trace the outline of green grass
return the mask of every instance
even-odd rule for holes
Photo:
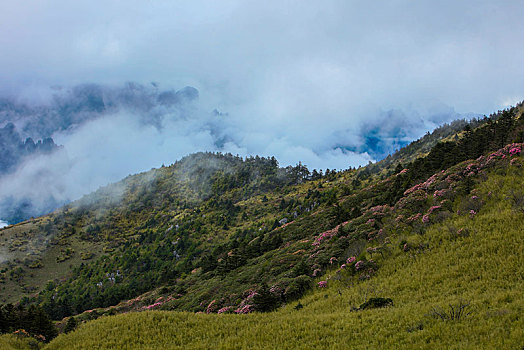
[[[29,350],[38,349],[42,348],[42,343],[38,342],[32,338],[26,337],[28,338],[21,338],[11,334],[4,334],[0,336],[0,349],[5,350]]]
[[[304,349],[319,348],[342,349],[396,349],[400,348],[421,349],[521,349],[524,345],[524,286],[523,277],[524,215],[515,211],[506,197],[511,188],[522,189],[523,181],[521,173],[510,169],[507,174],[493,175],[478,189],[482,194],[493,193],[492,197],[475,217],[455,216],[439,224],[433,225],[422,235],[392,237],[393,241],[402,237],[429,243],[429,249],[416,255],[406,253],[396,246],[384,260],[375,276],[365,281],[357,281],[343,274],[338,278],[335,271],[329,273],[328,288],[317,288],[301,299],[302,309],[295,311],[296,301],[274,312],[265,314],[234,315],[200,314],[158,311],[126,314],[101,318],[81,325],[75,332],[61,335],[50,343],[45,349],[121,349],[211,349]],[[430,316],[434,307],[445,309],[462,301],[469,303],[470,315],[458,321],[445,321]],[[395,306],[382,309],[350,311],[370,297],[392,297]],[[467,237],[452,237],[448,231],[451,226],[457,229],[464,228],[470,233]]]
[[[21,280],[13,280],[6,274],[5,282],[0,285],[0,303],[14,303],[18,301],[24,296],[28,296],[41,289],[51,280],[60,280],[69,274],[72,266],[77,266],[87,261],[82,259],[82,252],[89,252],[93,254],[93,258],[102,254],[102,244],[81,240],[75,236],[68,237],[60,243],[48,245],[49,241],[53,239],[52,235],[46,236],[41,230],[41,225],[49,220],[44,217],[11,226],[0,231],[0,253],[4,253],[12,263],[24,270]],[[57,257],[61,256],[61,251],[68,248],[74,249],[74,253],[69,259],[58,262]],[[43,266],[36,268],[30,268],[28,263],[23,262],[27,259],[31,261],[40,261]],[[19,241],[21,245],[13,246],[12,241]]]

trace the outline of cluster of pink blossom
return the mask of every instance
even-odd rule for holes
[[[362,260],[358,260],[360,261],[357,261],[355,265],[355,269],[358,270],[362,269],[365,264]]]
[[[324,232],[320,234],[319,235],[312,244],[312,246],[319,246],[323,240],[327,240],[331,238],[338,233],[339,229],[343,227],[349,223],[349,221],[347,221],[343,223],[338,225],[334,228],[330,230]]]
[[[404,192],[404,195],[407,195],[414,192],[418,190],[426,190],[430,188],[437,179],[439,174],[434,174],[424,182],[416,185],[412,187]]]
[[[445,197],[449,194],[449,190],[447,189],[442,189],[440,190],[436,190],[433,195],[434,198],[440,198]]]
[[[375,219],[371,218],[366,222],[366,224],[373,225],[375,224]]]
[[[224,307],[218,310],[217,313],[220,314],[228,312],[231,310],[231,306],[228,306]]]
[[[507,154],[511,156],[515,155],[519,155],[524,144],[520,143],[513,143],[489,155],[484,165],[488,165],[492,164],[495,160],[500,159],[505,159]]]
[[[424,224],[430,223],[429,222],[429,216],[430,215],[426,214],[424,215],[423,215],[422,219],[421,219]]]
[[[237,314],[247,314],[254,311],[254,310],[253,306],[249,304],[246,304],[238,308],[234,311]]]
[[[514,155],[519,155],[521,152],[521,148],[519,146],[515,146],[511,148],[510,148],[508,153],[513,156]]]
[[[329,261],[330,264],[332,264],[336,261],[339,260],[335,257],[331,257]]]
[[[474,210],[470,210],[469,213],[471,218],[472,218],[478,213]]]
[[[318,282],[318,287],[323,288],[327,287],[327,281],[322,281]]]
[[[208,305],[206,309],[206,313],[208,314],[214,312],[216,308],[216,300],[212,300]]]
[[[421,218],[422,216],[421,212],[416,214],[408,218],[407,221],[409,223],[414,222]]]
[[[478,164],[474,163],[471,163],[464,169],[462,173],[467,176],[472,176],[476,174],[477,171],[478,173],[479,168]]]
[[[441,209],[442,208],[441,205],[435,205],[431,207],[430,207],[427,213],[430,214],[437,210]]]
[[[402,170],[397,174],[400,175],[407,173],[409,169],[406,168]]]
[[[342,264],[340,267],[340,269],[342,269],[346,268],[347,265],[346,264]]]
[[[244,295],[248,294],[247,295],[242,301],[238,307],[234,312],[238,314],[246,314],[251,312],[254,311],[253,306],[254,305],[250,304],[251,301],[257,293],[255,289],[248,289],[244,294]]]
[[[159,306],[163,304],[162,302],[157,302],[151,305],[145,306],[141,309],[147,310],[150,310]]]
[[[408,189],[404,192],[404,194],[405,196],[418,190],[423,190],[424,188],[424,187],[423,183],[419,183]]]
[[[247,297],[245,298],[249,300],[253,298],[254,296],[258,294],[256,291],[257,290],[251,289],[247,291],[248,293]]]
[[[356,261],[356,257],[354,256],[347,258],[346,263],[347,264],[351,264]]]

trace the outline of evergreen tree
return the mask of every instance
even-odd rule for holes
[[[257,293],[253,298],[253,305],[256,311],[263,312],[268,312],[273,310],[279,305],[280,299],[279,297],[274,295],[271,293],[267,284],[264,282],[257,292]]]
[[[76,329],[77,325],[78,324],[76,319],[74,317],[70,317],[67,322],[64,331],[66,333],[68,333]]]

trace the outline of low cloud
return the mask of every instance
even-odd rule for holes
[[[243,118],[238,111],[224,112],[213,110],[194,99],[175,108],[165,108],[157,101],[158,106],[146,103],[149,107],[144,111],[143,100],[129,101],[125,108],[116,109],[112,112],[93,115],[72,127],[57,128],[52,135],[55,142],[63,147],[53,153],[33,156],[25,160],[16,170],[0,179],[0,211],[3,219],[18,220],[42,214],[131,174],[172,163],[188,154],[200,151],[217,151],[242,155],[276,156],[281,166],[295,165],[300,161],[311,169],[346,169],[350,167],[357,167],[382,158],[394,150],[421,136],[438,125],[462,116],[449,107],[442,105],[434,106],[427,110],[420,109],[382,111],[369,109],[365,123],[363,117],[350,121],[327,118],[322,124],[312,119],[310,123],[302,123],[300,117],[280,119],[270,115],[253,118]],[[69,101],[68,108],[76,108]],[[188,88],[180,91],[193,91]]]

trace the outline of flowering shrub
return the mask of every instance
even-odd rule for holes
[[[409,223],[415,222],[416,221],[422,217],[422,214],[420,213],[418,213],[408,218],[407,221]]]
[[[320,234],[319,235],[312,244],[312,246],[319,246],[323,242],[321,241],[327,240],[331,238],[336,235],[339,231],[339,229],[349,223],[349,221],[347,221],[343,223],[338,225],[334,228],[330,230],[324,232]]]
[[[446,198],[449,193],[449,190],[447,189],[442,189],[440,190],[436,190],[433,195],[434,198]]]
[[[253,306],[249,304],[246,304],[236,309],[234,312],[238,314],[247,314],[254,311]]]
[[[354,256],[347,258],[346,263],[347,264],[351,264],[355,262],[356,261],[356,257]]]
[[[441,209],[442,208],[441,205],[435,205],[429,208],[431,209],[428,210],[428,214],[430,214],[437,210]]]
[[[220,314],[225,313],[229,313],[231,310],[231,306],[226,306],[228,307],[224,307],[218,310],[217,313]]]
[[[217,307],[216,302],[216,300],[212,300],[208,305],[206,311],[207,314],[214,312]]]
[[[145,305],[142,309],[146,310],[150,310],[162,305],[164,303],[160,302],[156,302],[156,303],[146,306]]]

